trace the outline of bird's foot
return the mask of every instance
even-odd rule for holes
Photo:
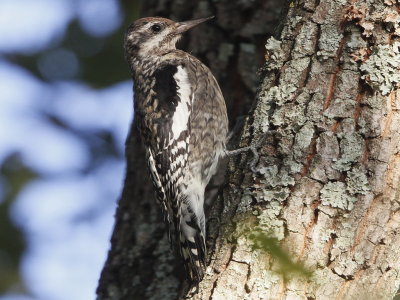
[[[249,168],[253,173],[257,173],[258,169],[257,171],[256,165],[259,159],[259,154],[257,149],[260,147],[268,135],[270,135],[276,133],[275,129],[270,131],[266,132],[258,141],[249,146],[248,146],[233,150],[226,150],[225,153],[226,156],[229,157],[238,155],[244,152],[251,151],[253,155],[253,157],[249,164]]]

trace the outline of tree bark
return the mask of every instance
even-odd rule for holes
[[[230,160],[227,182],[219,199],[212,204],[207,223],[210,260],[205,279],[201,283],[196,294],[186,297],[196,299],[392,299],[399,285],[400,257],[400,89],[400,29],[399,2],[394,0],[303,0],[291,2],[279,37],[268,39],[266,59],[256,100],[244,127],[240,142],[241,147],[256,142],[270,130],[274,130],[263,142],[256,174],[248,169],[251,154]],[[98,289],[99,299],[177,299],[182,279],[179,275],[181,271],[169,249],[158,208],[151,194],[151,184],[138,184],[138,165],[142,171],[137,144],[131,134],[127,142],[128,169],[124,189],[117,213],[111,249]],[[228,1],[200,1],[199,7],[208,7],[217,14],[216,41],[205,42],[215,32],[210,28],[207,37],[192,39],[187,45],[195,45],[196,55],[207,59],[222,86],[226,99],[235,99],[236,91],[232,86],[246,90],[248,73],[241,73],[255,57],[248,52],[250,43],[245,24],[252,22],[268,2],[247,1],[254,4],[252,14],[244,18]],[[236,67],[228,75],[218,69],[218,61],[232,50],[233,56],[220,64],[220,70],[232,65]],[[248,108],[253,90],[249,87],[245,102],[238,111]],[[166,3],[159,1],[160,11],[164,11]],[[221,46],[230,36],[234,42],[227,41],[228,46]],[[308,275],[298,272],[299,268],[308,270]],[[180,11],[168,2],[173,13]],[[235,77],[240,77],[241,85],[236,85]],[[240,32],[237,45],[235,31]],[[279,250],[274,249],[275,241],[279,246]],[[245,20],[239,26],[236,20]]]

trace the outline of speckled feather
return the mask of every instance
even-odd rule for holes
[[[146,55],[140,55],[140,43],[146,43],[146,36],[138,34],[140,41],[138,47],[134,42],[129,43],[129,39],[135,40],[134,34],[129,35],[132,30],[139,31],[150,22],[173,27],[175,23],[169,20],[158,18],[147,18],[135,22],[127,33],[125,45],[127,59],[131,68],[135,84],[135,116],[143,142],[146,148],[149,169],[166,222],[171,240],[171,234],[175,232],[175,240],[180,244],[180,253],[185,261],[185,267],[191,280],[200,282],[204,273],[206,255],[205,242],[205,221],[203,205],[205,187],[216,170],[218,161],[224,152],[228,125],[225,103],[218,84],[209,69],[197,59],[184,51],[175,49],[174,37],[165,36],[167,47],[161,46]],[[147,49],[152,47],[146,45]]]

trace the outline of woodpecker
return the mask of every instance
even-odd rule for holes
[[[134,108],[136,121],[141,138],[146,150],[148,165],[157,196],[162,208],[170,239],[173,233],[189,279],[193,282],[199,282],[203,277],[206,264],[204,197],[205,187],[216,172],[219,159],[226,155],[226,145],[228,129],[228,121],[225,102],[218,83],[208,68],[196,58],[181,50],[176,49],[176,43],[184,32],[212,18],[206,18],[182,22],[175,22],[166,18],[151,17],[140,19],[132,23],[126,31],[124,42],[125,56],[130,68],[134,82]]]

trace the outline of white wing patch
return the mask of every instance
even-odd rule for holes
[[[173,76],[177,84],[178,92],[180,96],[180,100],[175,110],[172,121],[172,125],[171,129],[172,133],[172,140],[178,139],[182,131],[186,130],[188,127],[188,123],[189,119],[192,94],[191,91],[191,86],[188,79],[188,75],[186,71],[182,66],[178,66],[177,71]]]

